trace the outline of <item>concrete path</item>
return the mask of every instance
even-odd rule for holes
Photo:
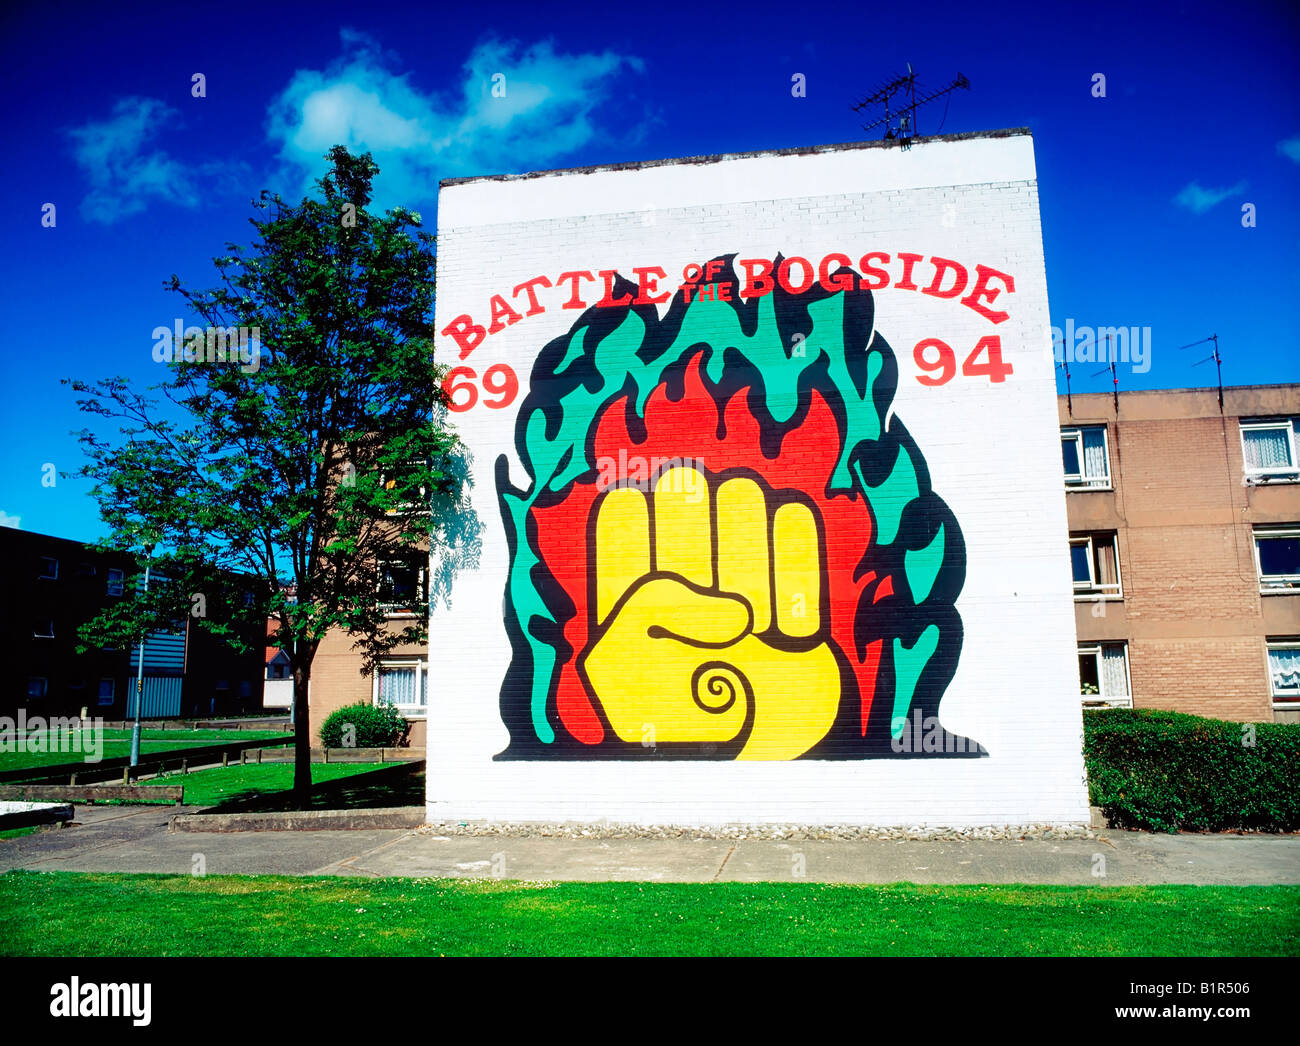
[[[206,874],[257,874],[503,878],[527,880],[770,881],[965,883],[1032,883],[1094,885],[1180,883],[1208,885],[1300,884],[1300,836],[1165,835],[1105,830],[1096,839],[1003,841],[736,841],[696,839],[569,839],[498,836],[441,836],[426,832],[395,829],[337,831],[167,832],[168,819],[188,808],[77,807],[79,824],[0,842],[0,869],[192,873],[200,855]]]

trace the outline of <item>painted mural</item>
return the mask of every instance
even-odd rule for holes
[[[777,285],[761,296],[726,301],[738,276],[728,255],[702,268],[698,282],[678,290],[661,318],[654,304],[637,304],[638,283],[618,278],[611,289],[619,307],[591,308],[538,355],[515,426],[515,445],[529,483],[513,485],[504,454],[496,463],[496,486],[511,553],[504,610],[512,651],[499,702],[511,741],[497,759],[711,759],[770,760],[987,755],[978,742],[949,733],[939,721],[939,704],[960,657],[963,633],[955,602],[965,577],[965,549],[958,520],[932,489],[923,453],[891,410],[899,374],[893,351],[875,327],[873,296],[850,267],[797,294]],[[915,722],[917,744],[898,744]]]

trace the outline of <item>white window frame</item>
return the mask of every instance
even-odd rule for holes
[[[379,600],[380,587],[382,583],[382,574],[385,564],[394,563],[410,565],[415,561],[398,558],[383,558],[378,561],[378,568],[381,576],[377,581],[376,593],[377,605],[387,619],[412,619],[419,616],[410,610],[401,608],[401,604],[393,603],[384,603]],[[418,562],[418,576],[417,583],[422,599],[427,599],[427,559]]]
[[[1077,651],[1080,656],[1091,655],[1097,658],[1097,674],[1099,689],[1099,694],[1079,694],[1085,703],[1103,703],[1111,707],[1132,708],[1132,686],[1128,652],[1128,643],[1124,641],[1107,641],[1096,643],[1078,645]],[[1109,646],[1120,646],[1124,658],[1125,680],[1127,691],[1124,695],[1109,695],[1104,691],[1105,677],[1101,668],[1100,659],[1104,648]]]
[[[1075,601],[1123,601],[1122,577],[1117,532],[1109,531],[1099,531],[1083,535],[1069,537],[1070,547],[1086,544],[1088,558],[1089,582],[1073,582]],[[1109,537],[1114,547],[1115,555],[1116,582],[1112,585],[1102,585],[1097,582],[1096,559],[1096,551],[1093,538],[1102,535]],[[1072,578],[1073,576],[1073,556],[1071,556]]]
[[[1300,526],[1287,528],[1254,528],[1252,534],[1255,563],[1261,594],[1267,595],[1300,593],[1300,574],[1268,575],[1263,574],[1259,542],[1263,540],[1286,538],[1300,538]]]
[[[48,619],[39,619],[37,623],[33,625],[33,638],[55,638],[54,618]],[[37,624],[45,624],[48,620],[49,632],[41,632],[37,631]]]
[[[1279,695],[1274,686],[1270,655],[1273,650],[1290,649],[1300,649],[1300,640],[1286,640],[1266,641],[1266,649],[1265,664],[1272,706],[1276,710],[1294,710],[1300,707],[1300,687],[1294,693],[1286,692]]]
[[[39,557],[45,564],[52,564],[52,568],[45,569],[52,569],[54,573],[42,573],[38,575],[38,580],[54,580],[58,578],[59,568],[59,560],[55,557],[43,555]]]
[[[416,687],[418,693],[423,693],[425,697],[425,705],[392,705],[404,718],[422,720],[428,717],[429,684],[428,677],[429,662],[426,657],[404,659],[391,659],[381,660],[374,674],[372,686],[372,703],[376,706],[380,706],[379,692],[380,674],[384,669],[415,669],[417,674]]]
[[[1300,482],[1300,462],[1297,458],[1295,423],[1292,418],[1252,421],[1243,420],[1239,423],[1244,476],[1249,480],[1266,483],[1271,482]],[[1289,455],[1291,466],[1285,469],[1265,469],[1253,468],[1248,464],[1245,436],[1248,431],[1265,431],[1281,429],[1287,433]]]
[[[125,589],[125,571],[120,568],[108,568],[107,572],[106,587],[106,594],[110,596],[123,596]]]
[[[103,707],[110,706],[116,701],[116,696],[115,679],[111,677],[101,677],[97,689],[97,700],[98,706]],[[103,684],[107,682],[109,685],[109,693],[106,701],[103,692]]]
[[[1109,438],[1107,425],[1084,425],[1064,428],[1060,430],[1062,444],[1068,439],[1076,443],[1080,470],[1079,474],[1066,474],[1065,483],[1067,491],[1105,491],[1113,489],[1109,458]],[[1100,429],[1103,437],[1103,448],[1106,470],[1104,478],[1088,479],[1086,472],[1086,460],[1084,452],[1083,435],[1085,429]]]

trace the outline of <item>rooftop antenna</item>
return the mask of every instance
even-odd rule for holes
[[[1067,407],[1069,415],[1073,417],[1071,388],[1070,385],[1070,374],[1067,361],[1063,351],[1061,362],[1056,364],[1057,369],[1063,370],[1065,378],[1067,393]],[[1064,350],[1064,343],[1063,338],[1053,340],[1053,345],[1060,344]]]
[[[1179,351],[1209,342],[1213,342],[1214,348],[1210,355],[1196,362],[1191,366],[1195,367],[1213,360],[1216,364],[1218,392],[1218,401],[1221,414],[1224,410],[1224,399],[1221,372],[1221,357],[1219,351],[1217,333],[1192,343],[1179,347]]]
[[[967,77],[959,73],[954,81],[941,88],[929,91],[918,83],[911,65],[907,62],[908,74],[894,77],[878,86],[874,92],[852,107],[855,112],[862,112],[872,105],[884,104],[884,116],[862,127],[865,132],[880,126],[885,126],[884,140],[897,139],[905,143],[916,136],[916,108],[959,89],[970,89],[970,82]],[[903,97],[894,105],[894,96],[901,93]]]
[[[1113,394],[1113,400],[1116,417],[1118,417],[1118,379],[1115,364],[1115,357],[1111,350],[1111,336],[1108,334],[1106,338],[1106,357],[1108,361],[1108,366],[1093,373],[1094,377],[1102,374],[1109,370],[1112,378]]]

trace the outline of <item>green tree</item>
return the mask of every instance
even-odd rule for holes
[[[238,633],[256,621],[277,620],[274,642],[287,652],[293,673],[296,748],[295,791],[302,800],[311,785],[308,687],[318,646],[331,628],[350,633],[368,674],[396,644],[427,640],[428,585],[409,590],[405,571],[386,569],[384,563],[426,559],[429,546],[472,539],[476,520],[466,524],[464,493],[467,477],[462,445],[446,423],[445,396],[433,354],[434,237],[420,229],[420,215],[399,207],[378,216],[367,211],[377,166],[369,154],[355,156],[339,145],[327,154],[332,168],[317,183],[321,196],[292,205],[265,191],[254,201],[257,238],[247,250],[233,243],[214,261],[221,283],[211,290],[188,291],[174,274],[165,286],[182,295],[208,330],[175,346],[165,380],[138,392],[122,377],[89,383],[69,379],[82,410],[116,422],[119,433],[110,442],[85,429],[78,435],[90,462],[75,474],[89,478],[111,536],[102,544],[146,553],[165,584],[152,585],[148,599],[137,590],[82,630],[84,642],[136,642],[142,633],[188,613],[193,593],[204,592],[209,613],[197,623],[238,645]],[[222,362],[220,333],[248,328],[243,354]],[[395,599],[411,616],[395,622],[385,615]]]

